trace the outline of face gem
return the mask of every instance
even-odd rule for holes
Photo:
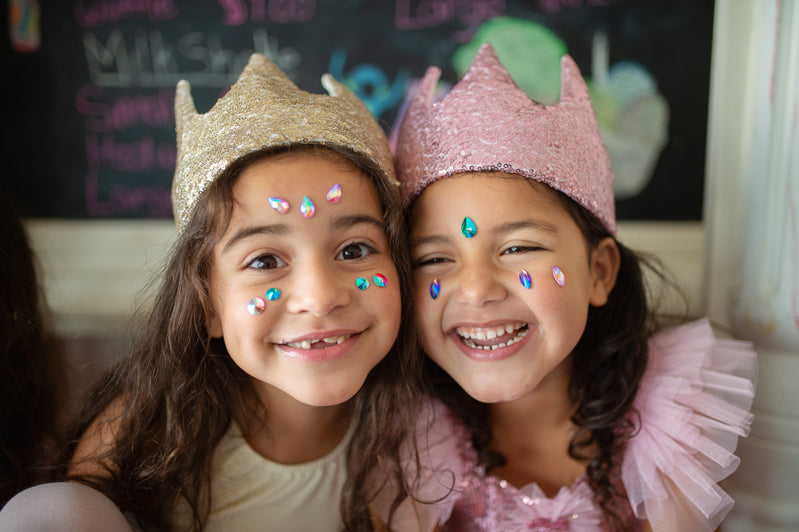
[[[266,304],[265,299],[258,297],[248,301],[247,308],[248,313],[255,316],[260,314],[264,311]]]
[[[376,286],[381,287],[385,287],[387,283],[387,278],[383,275],[378,273],[373,276],[373,280]]]
[[[361,290],[366,290],[369,286],[369,282],[366,278],[362,277],[358,277],[355,282],[356,286]]]
[[[553,266],[552,270],[553,274],[553,276],[555,280],[559,286],[564,287],[565,283],[565,277],[563,273],[559,268],[558,266]]]
[[[471,238],[476,235],[477,229],[476,225],[473,220],[468,217],[465,217],[462,223],[461,227],[461,231],[463,235],[467,238]]]
[[[285,200],[281,198],[277,197],[268,197],[268,202],[271,208],[272,208],[280,214],[284,214],[288,212],[290,208],[290,204]]]
[[[304,218],[309,219],[315,215],[315,206],[309,197],[304,196],[301,202],[300,206],[300,210],[301,214]]]
[[[438,279],[434,279],[430,286],[429,290],[431,298],[434,300],[437,298],[440,292],[440,283]]]
[[[327,201],[332,204],[336,204],[340,201],[342,194],[341,186],[338,184],[334,184],[328,191],[326,195]]]
[[[272,301],[276,300],[280,298],[281,294],[280,290],[276,288],[271,288],[267,290],[266,295],[266,299]]]
[[[529,274],[526,270],[522,269],[519,273],[519,279],[523,287],[529,290],[532,285],[532,280]]]

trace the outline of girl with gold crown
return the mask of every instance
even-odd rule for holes
[[[705,531],[716,529],[734,502],[717,484],[737,467],[736,441],[748,432],[756,356],[748,343],[716,338],[706,320],[661,330],[647,300],[642,268],[649,263],[617,241],[611,168],[585,85],[573,60],[563,56],[561,102],[550,107],[534,103],[517,87],[488,44],[483,45],[466,75],[443,100],[431,103],[439,71],[431,67],[410,100],[398,133],[395,162],[411,221],[411,254],[415,269],[415,318],[430,365],[435,398],[420,417],[419,447],[426,478],[416,495],[430,505],[405,504],[398,515],[399,529],[470,531],[620,530]]]
[[[197,114],[186,81],[179,83],[176,98],[178,153],[172,196],[178,237],[150,318],[134,350],[108,374],[83,411],[67,474],[66,495],[58,496],[59,485],[44,486],[46,500],[36,506],[29,497],[20,504],[38,507],[39,523],[65,504],[73,507],[72,515],[59,518],[59,530],[70,528],[68,517],[102,507],[104,518],[88,517],[94,529],[128,528],[111,499],[134,528],[148,530],[297,530],[312,531],[371,530],[369,479],[377,467],[397,485],[404,486],[398,450],[415,421],[413,378],[421,364],[406,317],[411,283],[402,210],[390,151],[383,131],[360,100],[328,75],[322,78],[330,96],[301,92],[268,58],[255,54],[232,89],[206,114]]]

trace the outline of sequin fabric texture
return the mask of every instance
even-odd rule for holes
[[[172,188],[173,213],[180,232],[191,217],[202,194],[227,166],[241,156],[260,149],[298,144],[330,146],[344,148],[367,157],[389,180],[396,181],[393,163],[385,133],[363,103],[352,93],[327,73],[321,82],[330,95],[308,93],[299,89],[277,66],[262,54],[253,54],[238,80],[224,96],[205,115],[196,112],[188,81],[182,80],[177,84],[175,106],[178,153]]]
[[[436,67],[429,68],[408,106],[397,137],[396,163],[403,196],[409,203],[429,184],[443,177],[470,171],[500,171],[521,175],[541,182],[569,196],[597,216],[612,234],[616,233],[615,211],[610,164],[585,83],[574,61],[567,55],[561,59],[561,100],[557,105],[545,106],[532,101],[514,82],[499,60],[490,44],[483,44],[469,70],[458,84],[440,102],[431,102],[441,71]]]

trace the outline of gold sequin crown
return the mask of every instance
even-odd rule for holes
[[[260,149],[292,145],[319,145],[343,148],[366,157],[392,182],[396,181],[393,163],[385,133],[361,100],[327,73],[322,78],[322,83],[329,95],[309,93],[299,89],[272,61],[260,54],[253,54],[236,83],[206,114],[196,112],[188,81],[181,80],[176,88],[175,109],[177,140],[177,161],[172,187],[173,214],[180,233],[192,216],[203,193],[228,165],[239,157]]]

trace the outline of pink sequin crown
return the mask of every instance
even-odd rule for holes
[[[260,149],[298,144],[311,144],[344,148],[368,158],[383,175],[396,182],[393,162],[385,133],[361,100],[327,73],[322,78],[322,83],[329,95],[307,93],[299,89],[272,61],[260,54],[253,54],[236,83],[206,114],[199,114],[196,110],[187,80],[180,81],[176,88],[175,109],[178,154],[172,187],[172,201],[175,220],[180,233],[193,214],[202,194],[227,166],[239,157]]]
[[[409,103],[398,132],[395,159],[402,195],[409,204],[431,183],[443,177],[470,171],[500,171],[524,176],[538,181],[569,196],[594,214],[612,234],[616,233],[615,210],[610,163],[583,78],[572,58],[565,54],[561,60],[561,99],[556,105],[546,106],[534,102],[518,87],[500,62],[491,45],[486,43],[481,47],[468,71],[458,84],[439,102],[431,103],[440,74],[438,67],[429,68]]]

